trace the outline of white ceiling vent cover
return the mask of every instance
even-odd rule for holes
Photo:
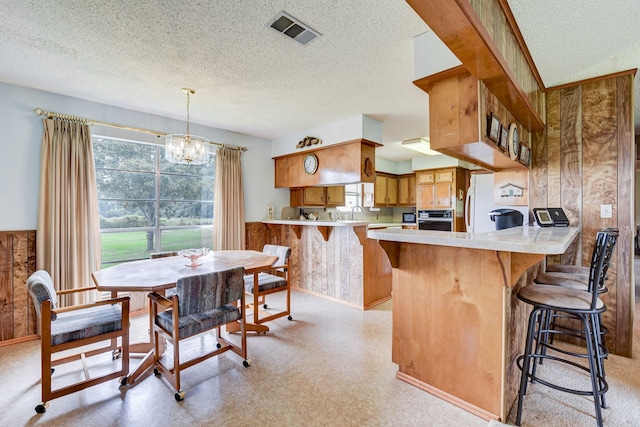
[[[321,34],[302,22],[283,11],[281,11],[267,24],[275,30],[289,37],[303,45],[305,45],[322,35]]]

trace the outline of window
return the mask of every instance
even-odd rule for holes
[[[93,146],[96,170],[102,245],[102,267],[132,260],[147,258],[151,252],[174,250],[197,247],[211,247],[213,243],[213,220],[215,156],[211,156],[210,161],[203,165],[185,165],[168,163],[164,158],[164,146],[146,143],[93,136]]]

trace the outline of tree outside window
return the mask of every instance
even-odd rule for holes
[[[102,259],[103,267],[126,261],[148,258],[151,252],[183,249],[197,247],[211,247],[213,242],[213,220],[215,155],[205,165],[186,165],[169,163],[164,158],[164,146],[160,145],[93,136],[93,145],[96,170],[102,243]]]

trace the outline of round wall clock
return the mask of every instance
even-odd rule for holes
[[[509,155],[512,160],[517,160],[519,153],[520,147],[519,134],[518,129],[515,123],[511,123],[509,127],[508,142],[508,147]]]
[[[316,155],[311,153],[306,155],[304,159],[304,169],[307,174],[313,174],[317,171],[318,167],[318,159]]]

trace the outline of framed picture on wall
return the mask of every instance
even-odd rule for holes
[[[509,132],[507,128],[501,125],[500,128],[500,138],[498,143],[498,147],[499,147],[501,151],[506,152],[508,148],[508,134]]]
[[[488,137],[496,143],[499,143],[500,134],[501,126],[500,121],[494,113],[490,113],[488,131]]]
[[[519,159],[520,163],[524,164],[526,167],[530,166],[530,148],[524,145],[521,146],[521,147]]]

